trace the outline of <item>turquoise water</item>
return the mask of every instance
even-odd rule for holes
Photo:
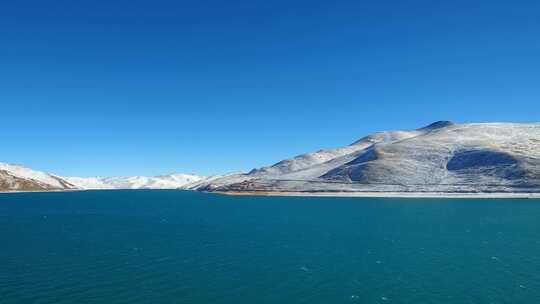
[[[135,191],[95,191],[64,193],[4,194],[0,198],[0,303],[329,303],[538,303],[540,299],[540,200],[485,200],[237,197],[177,191],[139,190]]]

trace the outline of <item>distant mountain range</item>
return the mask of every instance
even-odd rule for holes
[[[40,171],[34,170],[20,165],[0,163],[0,191],[56,191],[106,189],[190,189],[199,187],[203,183],[208,183],[215,179],[222,178],[227,175],[211,176],[199,176],[191,174],[173,174],[153,177],[139,176],[113,177],[62,177]]]
[[[69,182],[83,189],[180,189],[188,188],[191,184],[195,185],[200,182],[209,178],[190,174],[171,174],[167,175],[153,177],[139,176],[113,177],[107,177],[103,178],[95,177],[91,178],[71,177],[64,178]]]
[[[246,173],[233,173],[222,176],[205,177],[188,174],[175,174],[152,177],[143,176],[92,178],[69,177],[65,178],[15,165],[0,163],[0,191],[55,191],[81,189],[189,189],[207,191],[259,193],[264,192],[448,192],[456,193],[487,192],[540,192],[540,124],[488,123],[458,124],[446,121],[440,121],[416,130],[379,132],[360,139],[347,146],[304,154]]]

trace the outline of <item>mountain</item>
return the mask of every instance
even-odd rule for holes
[[[209,181],[216,177],[207,177],[188,174],[171,174],[169,175],[157,176],[153,177],[139,176],[115,177],[106,177],[102,178],[98,177],[85,178],[77,177],[68,177],[65,179],[83,189],[186,189],[200,182],[208,180]]]
[[[18,165],[4,163],[0,163],[0,192],[23,191],[54,191],[75,190],[98,189],[187,189],[198,188],[202,183],[206,183],[228,176],[199,176],[191,174],[183,174],[179,173],[152,177],[140,176],[112,177],[92,177],[88,178],[82,177],[61,177],[51,174],[31,169]]]
[[[77,187],[73,184],[60,177],[43,172],[34,170],[18,165],[4,163],[0,163],[0,191],[56,191],[77,189]]]
[[[440,192],[540,192],[540,124],[485,123],[458,124],[447,121],[440,121],[416,130],[379,132],[360,139],[345,147],[308,153],[284,160],[270,166],[253,170],[246,174],[235,174],[200,184],[196,189],[204,191],[245,192]]]
[[[343,192],[351,193],[372,192],[502,193],[507,192],[540,193],[540,124],[494,123],[480,123],[458,124],[447,121],[440,121],[425,127],[413,130],[380,132],[362,138],[346,146],[304,154],[283,160],[273,165],[255,169],[248,173],[233,173],[221,176],[199,176],[188,174],[175,174],[151,177],[144,176],[92,178],[71,177],[65,178],[17,165],[0,163],[0,191],[53,191],[83,189],[187,189],[205,191],[238,192]]]

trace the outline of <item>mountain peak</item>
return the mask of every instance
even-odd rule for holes
[[[420,129],[423,130],[431,130],[440,129],[451,126],[455,125],[455,123],[451,121],[440,120],[430,124]]]

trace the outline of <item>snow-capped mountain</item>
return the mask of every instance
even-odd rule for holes
[[[308,153],[284,160],[270,166],[251,171],[247,174],[236,174],[201,184],[197,189],[206,191],[321,192],[333,192],[337,191],[352,192],[378,192],[382,191],[397,192],[540,192],[540,124],[488,123],[457,124],[446,121],[441,121],[417,130],[381,132],[363,138],[345,147]]]
[[[62,177],[18,165],[4,163],[0,163],[0,191],[50,191],[73,190],[100,189],[190,189],[198,186],[202,183],[209,182],[216,179],[222,178],[224,176],[199,176],[191,174],[185,174],[179,173],[152,177],[140,176],[110,177]]]
[[[23,166],[12,164],[0,163],[0,191],[53,191],[77,189],[77,187],[71,183],[60,177],[40,171],[27,168]]]
[[[178,173],[174,174],[153,177],[139,176],[113,177],[106,177],[102,178],[98,177],[85,178],[77,177],[68,177],[65,179],[83,189],[186,189],[190,187],[190,185],[209,179],[210,177],[199,176],[190,174],[182,174]]]
[[[540,193],[540,124],[486,123],[456,124],[444,120],[416,130],[379,132],[360,139],[347,146],[308,153],[281,161],[273,165],[253,170],[248,173],[233,173],[221,176],[200,176],[189,174],[175,174],[151,177],[140,176],[92,178],[72,177],[65,178],[17,165],[0,163],[0,191],[33,191],[87,189],[187,189],[205,191],[242,192],[468,192],[513,192]]]

